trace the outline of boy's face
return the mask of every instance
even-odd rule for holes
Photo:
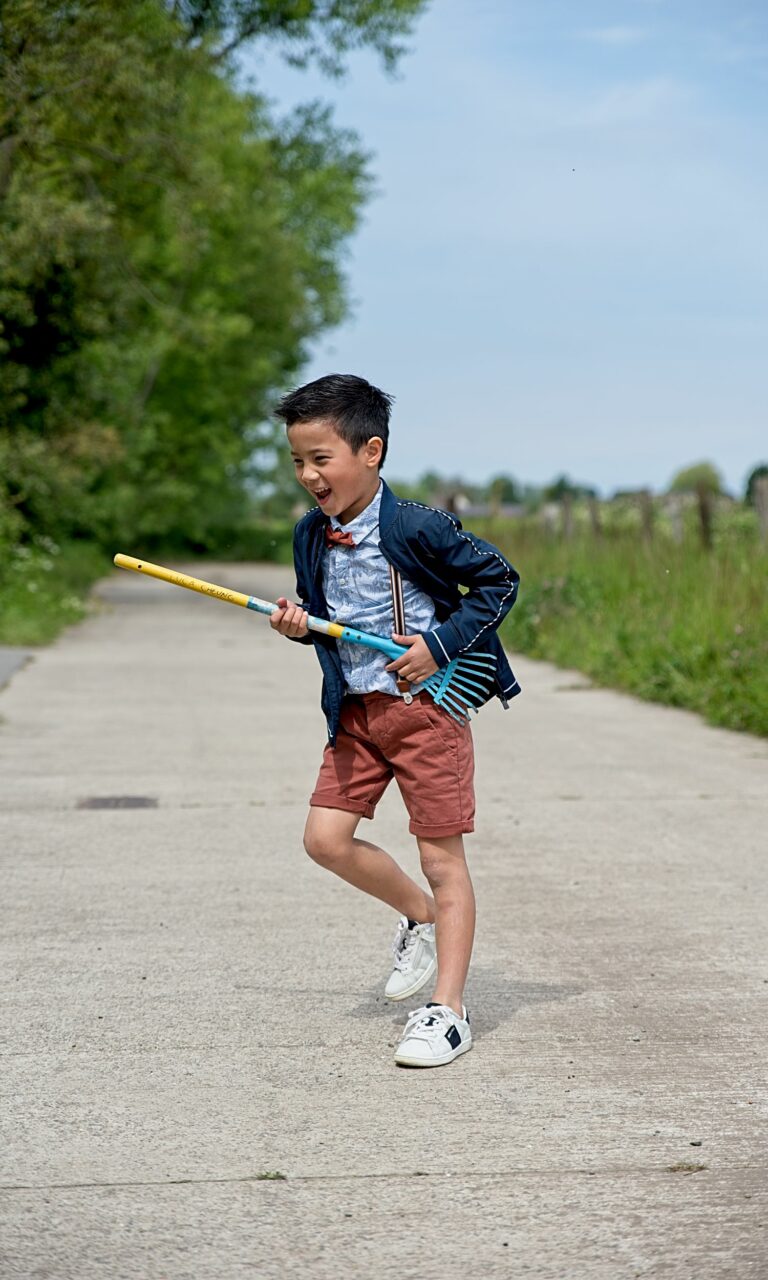
[[[373,437],[356,453],[337,433],[332,423],[325,418],[293,424],[287,431],[297,479],[313,496],[325,514],[334,516],[343,524],[349,523],[369,505],[378,488],[382,441],[380,437]]]

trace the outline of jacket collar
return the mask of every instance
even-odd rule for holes
[[[382,535],[388,530],[394,520],[397,510],[397,504],[398,500],[396,496],[382,478],[381,501],[379,513],[379,528]]]

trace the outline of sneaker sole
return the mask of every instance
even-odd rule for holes
[[[433,960],[428,968],[411,987],[401,992],[393,994],[388,994],[385,990],[385,997],[390,1000],[395,1001],[400,1001],[408,998],[420,990],[426,984],[436,971],[437,965],[436,959]]]
[[[421,1068],[429,1068],[448,1064],[462,1054],[472,1049],[473,1043],[470,1039],[469,1043],[463,1043],[457,1048],[441,1056],[426,1060],[405,1055],[395,1054],[395,1061],[397,1065]]]

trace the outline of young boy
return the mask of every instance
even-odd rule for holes
[[[344,880],[395,908],[401,914],[394,943],[395,965],[384,992],[393,1001],[411,997],[436,975],[432,1000],[411,1014],[394,1058],[399,1065],[427,1067],[446,1064],[473,1046],[463,993],[474,937],[475,901],[463,847],[463,834],[474,831],[473,754],[471,732],[420,691],[421,682],[462,652],[487,653],[495,660],[494,694],[504,703],[520,691],[495,632],[516,597],[519,575],[493,546],[463,531],[458,519],[442,511],[397,498],[379,476],[387,451],[391,397],[358,376],[333,374],[310,383],[285,396],[276,410],[286,427],[297,479],[318,503],[295,526],[294,551],[299,605],[281,597],[270,624],[282,635],[314,645],[324,674],[322,701],[329,735],[303,839],[309,856]],[[385,851],[355,836],[361,817],[370,817],[393,776],[403,796],[431,894],[411,879]],[[395,661],[378,652],[307,631],[307,613],[389,637],[409,650]],[[395,634],[391,565],[401,573],[406,634]]]

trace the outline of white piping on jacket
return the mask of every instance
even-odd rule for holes
[[[440,647],[445,655],[447,663],[451,661],[450,657],[447,652],[434,627],[430,632],[435,638]]]
[[[415,506],[421,509],[440,515],[449,520],[452,525],[457,536],[468,542],[475,554],[480,555],[480,551],[476,548],[472,539],[456,527],[457,523],[454,517],[439,508],[435,508],[414,501],[397,499],[397,506]],[[473,638],[458,653],[463,653],[473,644],[486,629],[492,628],[501,614],[503,606],[507,598],[514,593],[516,585],[513,581],[508,592],[504,595],[494,618],[483,626]],[[495,550],[492,554],[498,559],[506,571],[508,567],[507,562]],[[444,646],[440,645],[445,652]]]

